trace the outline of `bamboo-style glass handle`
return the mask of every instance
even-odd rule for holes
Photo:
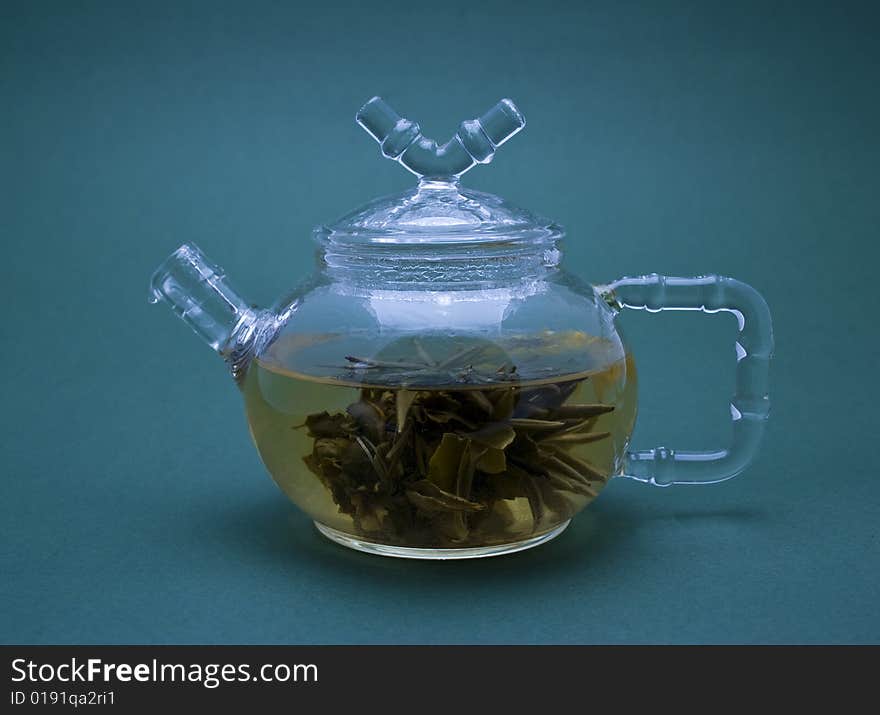
[[[599,290],[611,306],[656,312],[668,310],[696,310],[708,313],[731,313],[738,320],[738,336],[735,344],[737,364],[735,393],[730,402],[730,409],[733,431],[732,441],[727,448],[707,451],[685,451],[662,447],[628,452],[625,477],[660,486],[680,484],[709,484],[724,481],[741,473],[756,456],[769,412],[769,365],[773,350],[773,335],[770,311],[764,298],[752,287],[732,278],[714,275],[691,278],[669,277],[653,274],[644,276],[622,278]]]

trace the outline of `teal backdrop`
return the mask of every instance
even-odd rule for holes
[[[0,6],[0,208],[2,319],[0,638],[5,643],[385,643],[880,642],[880,475],[872,454],[877,442],[876,281],[880,120],[878,14],[869,3],[751,2],[321,2],[6,2]],[[309,274],[315,257],[309,230],[374,197],[404,189],[412,182],[353,121],[355,110],[375,93],[442,138],[507,95],[522,108],[529,126],[465,181],[565,224],[568,269],[595,283],[651,271],[680,275],[719,272],[748,281],[765,294],[775,317],[772,412],[762,454],[743,477],[716,487],[657,489],[617,479],[559,540],[528,553],[476,562],[424,563],[380,559],[348,551],[322,540],[268,478],[249,439],[239,395],[222,362],[164,308],[147,305],[147,279],[174,247],[192,239],[228,271],[246,297],[264,305]],[[732,318],[688,314],[623,316],[640,368],[642,404],[634,444],[708,448],[726,440],[734,359]]]

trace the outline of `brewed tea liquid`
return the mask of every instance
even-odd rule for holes
[[[579,372],[557,374],[542,361],[527,360],[517,346],[453,346],[451,358],[433,344],[406,344],[377,359],[344,354],[329,363],[324,353],[304,373],[297,370],[307,349],[320,341],[289,336],[253,364],[245,378],[244,391],[250,432],[267,468],[284,492],[316,521],[361,539],[399,546],[427,548],[476,547],[507,543],[539,535],[561,524],[589,503],[620,468],[635,418],[636,373],[628,353],[606,362],[614,352],[597,340],[572,344],[571,336],[552,335],[530,344],[528,354],[564,356],[569,350],[592,350],[592,367]],[[534,368],[521,370],[511,359],[518,357]]]

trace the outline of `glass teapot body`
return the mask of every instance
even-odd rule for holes
[[[321,266],[311,280],[267,310],[252,309],[193,244],[182,246],[153,274],[152,295],[167,302],[210,344],[227,359],[243,393],[251,435],[270,474],[284,492],[328,537],[353,548],[389,555],[429,558],[464,558],[516,551],[551,539],[617,475],[657,484],[715,482],[738,473],[753,456],[767,412],[766,367],[773,346],[766,303],[744,283],[714,276],[688,279],[645,276],[598,287],[587,285],[560,268],[562,229],[494,196],[461,188],[457,177],[476,163],[487,162],[496,148],[524,125],[521,113],[506,99],[478,120],[463,122],[458,134],[442,148],[422,137],[415,126],[375,98],[362,109],[358,120],[382,145],[383,152],[421,177],[416,189],[368,205],[316,231]],[[636,418],[637,384],[635,364],[616,322],[622,307],[733,312],[738,318],[738,392],[732,402],[733,440],[727,449],[683,453],[661,448],[637,452],[628,449]]]
[[[386,546],[435,550],[486,549],[540,538],[562,526],[599,493],[611,476],[621,472],[637,409],[635,364],[615,325],[613,309],[590,287],[581,284],[554,266],[543,265],[531,275],[518,270],[513,280],[490,254],[507,249],[494,245],[467,249],[481,265],[482,284],[471,281],[372,283],[371,269],[356,277],[327,270],[289,304],[290,318],[252,361],[241,382],[252,436],[271,475],[290,498],[330,533]],[[423,272],[408,246],[398,255],[413,275]],[[459,251],[460,247],[446,246],[430,253]]]

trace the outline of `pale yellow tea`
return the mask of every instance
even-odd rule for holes
[[[538,377],[533,370],[522,375],[509,358],[517,356],[517,346],[504,345],[504,362],[498,365],[499,346],[480,342],[443,357],[438,346],[416,341],[377,359],[343,355],[340,375],[307,375],[278,364],[272,358],[287,350],[285,364],[295,364],[296,347],[286,346],[255,362],[245,379],[244,392],[252,436],[265,464],[285,493],[317,522],[360,539],[401,546],[425,548],[464,548],[507,543],[539,535],[559,526],[590,502],[621,467],[625,447],[635,419],[636,375],[630,355],[582,372]],[[552,336],[557,355],[586,346],[560,344],[571,336]],[[592,343],[595,357],[602,354],[600,343]]]

